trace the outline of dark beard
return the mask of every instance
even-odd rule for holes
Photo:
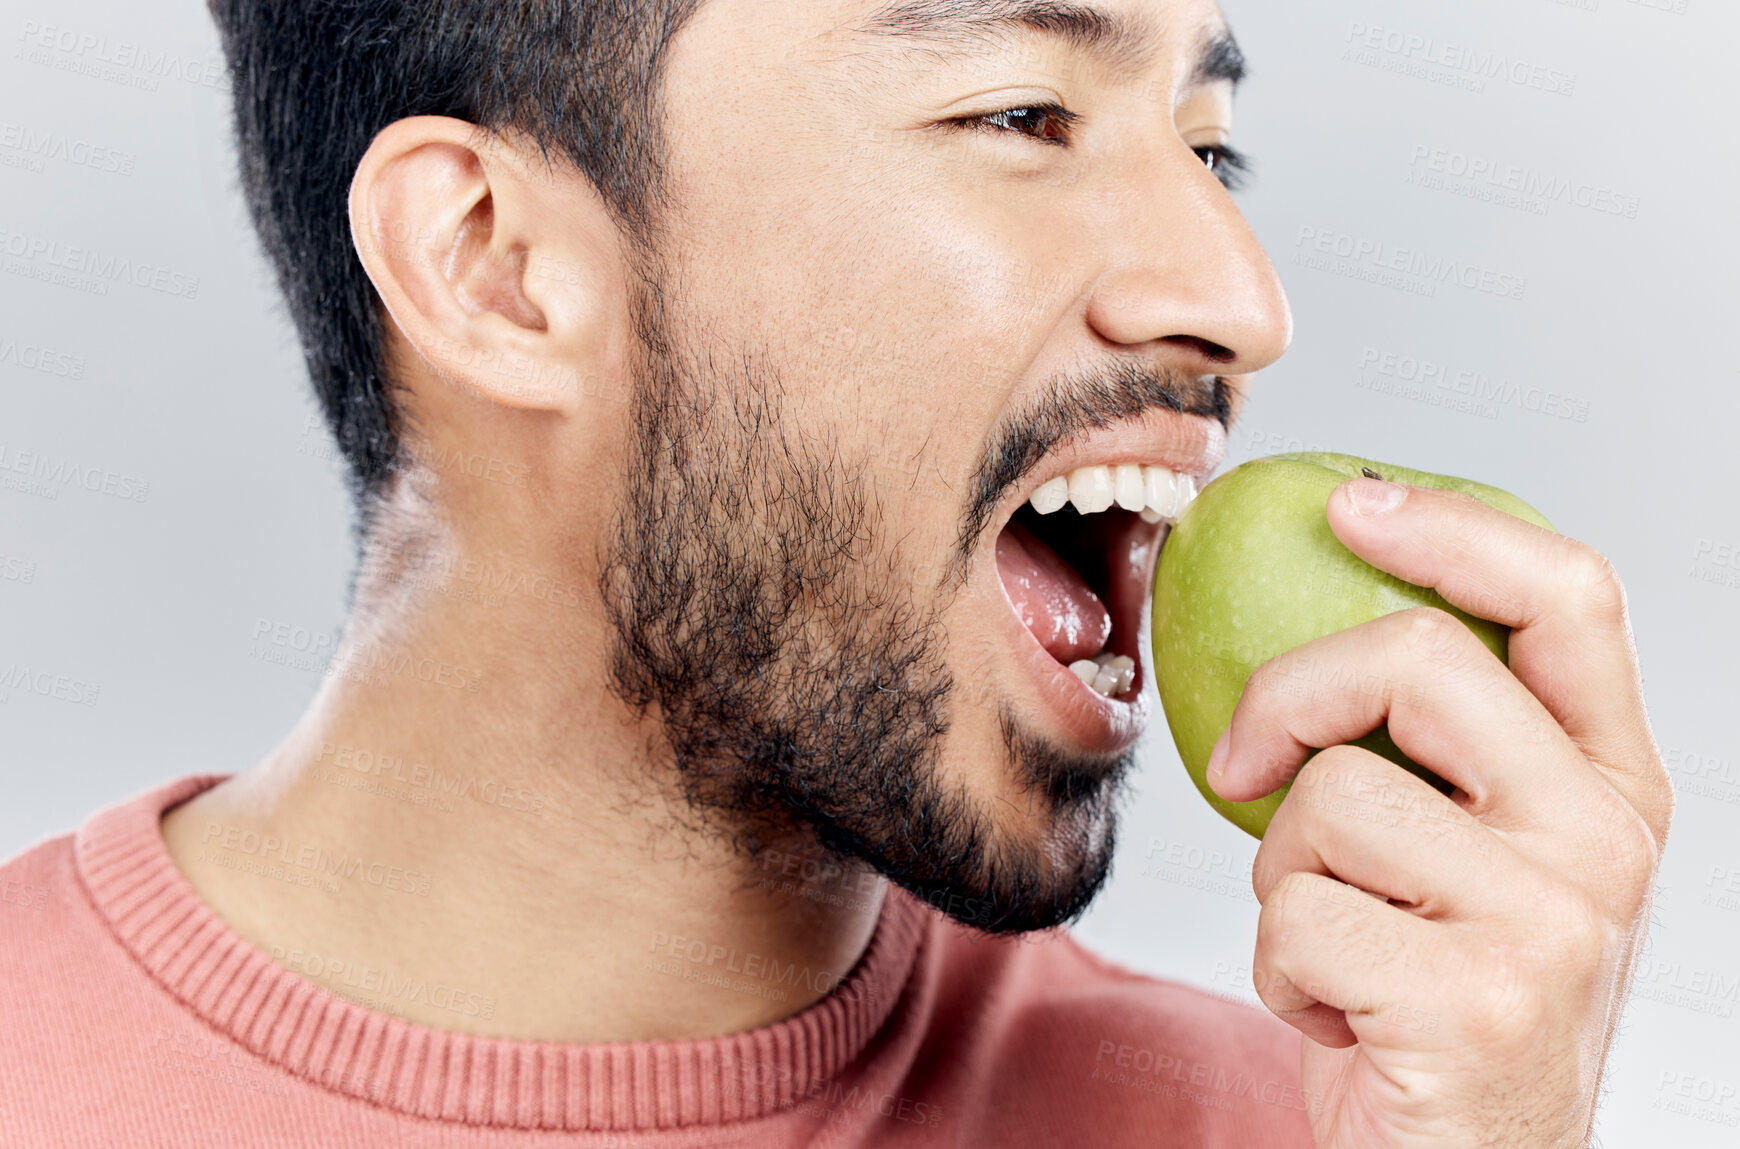
[[[999,825],[992,811],[946,780],[939,760],[952,706],[964,701],[946,666],[945,590],[920,603],[897,544],[887,543],[873,473],[868,463],[843,460],[837,439],[798,426],[784,410],[778,372],[746,353],[725,361],[711,348],[685,345],[655,285],[638,292],[635,318],[645,357],[634,386],[635,430],[626,493],[602,560],[601,593],[615,632],[608,668],[614,693],[641,715],[655,707],[685,804],[711,829],[725,833],[745,857],[800,833],[840,859],[858,859],[963,924],[989,932],[1029,931],[1071,921],[1086,908],[1110,872],[1119,784],[1134,755],[1073,757],[1026,733],[1007,706],[997,707],[1003,743],[1018,788],[1047,831],[1035,841]]]

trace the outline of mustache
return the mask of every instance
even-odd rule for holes
[[[972,547],[988,525],[999,501],[1057,446],[1072,439],[1156,409],[1216,419],[1229,432],[1232,415],[1231,387],[1222,376],[1192,376],[1157,365],[1126,362],[1057,378],[1041,394],[1008,417],[997,427],[976,468],[957,540],[957,577],[963,577]]]

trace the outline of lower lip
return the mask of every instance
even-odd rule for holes
[[[1116,545],[1127,556],[1123,562],[1135,567],[1138,574],[1112,575],[1106,604],[1113,622],[1109,653],[1131,657],[1137,665],[1130,690],[1115,700],[1099,694],[1049,654],[1018,617],[1006,591],[1001,595],[1006,609],[1001,612],[1016,666],[1020,666],[1032,683],[1042,714],[1039,728],[1055,730],[1082,752],[1116,754],[1130,747],[1140,738],[1148,721],[1150,705],[1145,686],[1144,613],[1149,604],[1154,561],[1169,529],[1162,526],[1158,533],[1132,516],[1129,530],[1121,533]]]

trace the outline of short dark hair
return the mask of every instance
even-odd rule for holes
[[[493,131],[515,130],[590,179],[628,236],[644,239],[657,209],[662,167],[659,78],[666,47],[701,0],[208,0],[229,64],[241,181],[253,219],[299,332],[314,391],[348,464],[353,494],[364,513],[395,468],[399,446],[379,301],[352,245],[348,213],[349,184],[374,135],[394,121],[414,115],[448,115]]]

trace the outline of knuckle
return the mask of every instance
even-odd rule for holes
[[[1345,809],[1342,798],[1362,793],[1361,779],[1369,775],[1368,754],[1358,748],[1346,745],[1337,745],[1319,751],[1305,762],[1293,779],[1288,797],[1277,817],[1292,807],[1290,819],[1307,826],[1323,823]]]
[[[1661,857],[1661,836],[1646,816],[1616,792],[1603,805],[1596,828],[1602,851],[1609,858],[1618,888],[1616,892],[1626,907],[1632,907],[1646,896],[1658,871]]]
[[[1292,871],[1282,875],[1271,883],[1259,917],[1259,935],[1267,933],[1272,942],[1278,942],[1283,938],[1303,899],[1301,895],[1313,876],[1301,871]]]
[[[1309,839],[1310,833],[1299,828],[1300,808],[1289,809],[1294,803],[1284,802],[1271,821],[1270,826],[1252,859],[1250,871],[1252,890],[1260,906],[1266,906],[1274,888],[1293,869],[1289,859],[1297,856],[1295,843]]]
[[[1357,777],[1381,771],[1385,764],[1384,760],[1352,744],[1339,744],[1322,749],[1307,765],[1315,764],[1319,773],[1325,778],[1347,775]]]
[[[1562,573],[1566,583],[1587,609],[1602,615],[1615,618],[1622,617],[1626,611],[1626,593],[1616,568],[1610,559],[1590,545],[1574,540],[1566,540],[1560,550]]]
[[[1276,883],[1262,899],[1257,924],[1255,948],[1257,964],[1272,965],[1285,932],[1283,916],[1283,898],[1277,896]]]
[[[1293,779],[1292,788],[1306,798],[1313,798],[1321,795],[1334,785],[1334,781],[1346,756],[1339,753],[1344,747],[1336,746],[1320,750],[1303,764]]]
[[[1677,793],[1666,769],[1663,765],[1654,779],[1649,806],[1644,815],[1653,836],[1653,844],[1658,865],[1660,851],[1666,842],[1677,805]]]
[[[1592,945],[1604,949],[1610,929],[1606,914],[1591,895],[1577,887],[1562,883],[1554,883],[1543,892],[1534,910],[1540,931],[1543,951],[1554,956],[1550,960],[1562,969],[1567,961],[1580,954],[1588,954]]]
[[[1624,844],[1623,856],[1629,859],[1635,872],[1642,874],[1646,880],[1652,880],[1659,867],[1661,856],[1661,846],[1660,837],[1642,812],[1622,801],[1621,825],[1624,836],[1621,840]]]
[[[1447,502],[1450,513],[1445,518],[1449,536],[1459,549],[1477,553],[1490,547],[1493,536],[1493,524],[1498,520],[1492,507],[1480,499],[1465,492],[1441,491],[1436,494]]]
[[[1284,703],[1289,696],[1287,688],[1294,678],[1294,671],[1305,656],[1297,648],[1274,656],[1259,664],[1249,676],[1241,695],[1240,704],[1244,705],[1247,699],[1252,706],[1263,704],[1274,705]]]
[[[1635,804],[1628,800],[1627,805],[1642,821],[1650,836],[1648,856],[1653,863],[1659,863],[1661,850],[1665,845],[1677,804],[1677,792],[1673,776],[1652,736],[1645,732],[1644,739],[1647,745],[1638,755],[1641,764],[1635,772],[1636,799]]]
[[[1310,839],[1321,839],[1378,826],[1392,828],[1405,825],[1433,839],[1460,831],[1466,818],[1452,804],[1442,803],[1448,810],[1438,808],[1440,796],[1427,785],[1389,761],[1361,747],[1344,744],[1325,749],[1309,760],[1294,781],[1292,791],[1275,818],[1287,817],[1286,831]]]
[[[1261,963],[1275,970],[1284,965],[1286,957],[1294,948],[1294,940],[1303,929],[1309,928],[1308,917],[1301,917],[1300,908],[1305,899],[1300,896],[1304,875],[1295,871],[1280,876],[1271,886],[1262,901],[1257,924],[1256,952]]]
[[[1254,974],[1255,990],[1259,999],[1265,1007],[1278,1014],[1284,1014],[1293,1010],[1298,1004],[1286,990],[1290,984],[1278,970],[1263,969],[1260,974]]]
[[[1537,997],[1544,985],[1554,986],[1553,993],[1562,999],[1586,1001],[1600,993],[1605,975],[1616,955],[1625,952],[1628,927],[1612,919],[1594,895],[1574,886],[1556,885],[1531,915],[1533,943],[1524,954],[1513,955],[1512,966],[1519,969],[1523,987],[1539,1010],[1546,1007]]]
[[[1290,981],[1273,955],[1265,952],[1260,944],[1252,963],[1252,986],[1260,1000],[1267,1007],[1278,1012],[1297,1008],[1299,1004]]]
[[[1466,974],[1471,1001],[1467,1017],[1472,1029],[1489,1041],[1496,1037],[1501,1044],[1518,1040],[1526,1042],[1538,1037],[1546,1020],[1544,1002],[1532,988],[1534,980],[1515,963],[1502,957],[1496,957],[1470,968]]]
[[[1260,904],[1266,903],[1270,891],[1281,875],[1277,872],[1279,868],[1277,864],[1265,854],[1264,849],[1261,845],[1252,862],[1251,879],[1252,891]]]
[[[1417,607],[1398,613],[1401,646],[1412,655],[1427,662],[1442,665],[1457,665],[1466,658],[1473,636],[1466,626],[1446,611],[1433,607]]]

